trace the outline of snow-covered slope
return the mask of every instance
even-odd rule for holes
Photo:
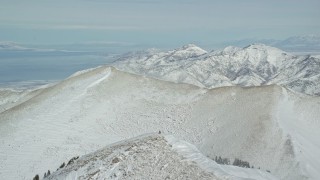
[[[139,53],[139,55],[131,54],[131,56],[124,56],[113,64],[118,69],[138,74],[145,75],[168,81],[193,84],[202,87],[212,88],[237,85],[244,86],[255,86],[275,84],[288,88],[294,91],[316,96],[320,95],[320,59],[313,56],[297,56],[289,54],[279,49],[261,44],[254,44],[244,48],[228,47],[221,51],[206,53],[200,48],[194,45],[190,45],[168,52]]]
[[[228,87],[212,89],[201,88],[193,85],[172,83],[119,71],[113,68],[104,66],[79,73],[53,86],[41,90],[37,94],[0,114],[0,177],[7,179],[31,179],[35,174],[44,173],[49,169],[51,172],[74,156],[87,154],[107,145],[143,134],[161,131],[193,144],[206,156],[212,159],[216,156],[233,159],[238,158],[248,162],[255,167],[259,167],[263,171],[270,170],[271,174],[281,179],[302,179],[319,177],[318,170],[320,163],[316,161],[320,151],[319,140],[320,118],[320,98],[300,95],[289,92],[285,93],[280,86],[267,86],[247,88],[235,87]],[[293,127],[298,126],[304,127],[296,131]],[[291,106],[282,106],[289,101]]]
[[[156,134],[150,134],[127,140],[114,144],[108,146],[95,152],[84,156],[72,162],[68,163],[66,167],[62,168],[45,178],[49,180],[76,179],[151,179],[206,179],[210,180],[229,179],[277,179],[268,173],[253,169],[249,169],[224,165],[220,165],[204,156],[193,146],[186,142],[175,139],[173,136],[164,136]]]
[[[20,104],[34,97],[39,94],[47,87],[53,86],[53,85],[58,82],[54,81],[33,81],[29,82],[20,82],[15,84],[14,86],[13,82],[11,88],[9,83],[9,87],[3,88],[2,89],[0,85],[0,113],[19,105]]]
[[[38,94],[42,90],[35,91],[29,92],[31,91],[18,91],[10,89],[0,89],[0,113],[12,108],[30,99]]]

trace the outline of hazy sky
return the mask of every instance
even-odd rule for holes
[[[43,44],[59,44],[70,43],[99,42],[148,44],[177,45],[188,43],[208,44],[217,42],[248,38],[265,38],[282,39],[290,36],[311,34],[320,35],[320,0],[223,0],[219,1],[213,0],[0,0],[0,41],[13,41],[22,43]]]

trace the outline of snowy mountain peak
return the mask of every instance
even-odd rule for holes
[[[301,41],[310,42],[319,42],[320,40],[320,36],[314,35],[306,35],[302,36],[296,36],[286,39],[291,41],[294,42],[303,42]]]
[[[235,56],[237,56],[240,61],[249,61],[255,66],[257,66],[262,63],[266,63],[271,65],[272,66],[278,66],[288,59],[288,54],[280,49],[263,44],[252,44],[236,52],[235,51]]]
[[[259,43],[256,43],[252,44],[243,48],[245,50],[250,50],[265,51],[277,51],[282,53],[283,52],[282,50],[275,47],[270,46],[263,44]]]
[[[278,56],[281,56],[287,54],[287,53],[277,48],[263,44],[257,43],[256,44],[252,44],[243,48],[241,48],[233,46],[229,46],[223,49],[222,51],[218,52],[213,52],[213,54],[218,55],[234,55],[236,52],[238,56],[248,56],[248,58],[243,57],[242,59],[244,60],[249,58],[250,60],[250,57],[261,56],[267,56],[270,54]],[[260,61],[261,59],[259,58],[255,58],[255,59]]]
[[[199,47],[193,44],[187,44],[182,47],[175,50],[174,50],[173,54],[177,56],[181,56],[183,58],[188,58],[202,55],[207,53],[208,52]]]
[[[228,46],[222,50],[221,53],[222,54],[232,54],[236,52],[241,50],[241,48],[234,46]],[[214,50],[213,53],[215,53]]]
[[[190,48],[192,49],[196,48],[194,49],[202,49],[194,44],[187,44],[183,46],[179,49],[183,50],[190,49]]]

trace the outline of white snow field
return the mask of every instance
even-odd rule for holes
[[[271,174],[254,169],[248,169],[232,166],[220,165],[201,154],[195,147],[188,143],[176,139],[172,136],[155,134],[149,134],[110,145],[93,153],[84,156],[79,159],[67,162],[65,167],[61,168],[46,178],[51,180],[70,179],[142,179],[206,179],[210,180],[219,179],[276,179]]]
[[[75,156],[81,156],[116,142],[148,133],[160,132],[172,135],[196,146],[203,155],[212,159],[216,156],[233,159],[238,158],[248,162],[256,168],[260,168],[260,172],[269,170],[272,176],[281,179],[319,179],[320,165],[320,98],[316,96],[311,96],[295,93],[276,85],[256,87],[224,87],[212,89],[207,89],[192,85],[164,81],[120,71],[108,66],[102,66],[75,75],[55,85],[24,94],[14,105],[5,105],[5,110],[0,113],[0,179],[31,179],[38,173],[41,177],[46,170],[55,171],[60,165]],[[199,168],[199,173],[208,174],[206,170]],[[188,167],[180,161],[181,169]],[[242,173],[253,172],[248,169],[244,169]],[[94,156],[90,154],[80,159]],[[87,171],[85,166],[80,172]],[[163,141],[154,143],[158,146]],[[106,157],[107,162],[113,157]],[[219,177],[214,171],[213,176]],[[8,97],[2,93],[1,97]],[[241,173],[237,167],[236,172]],[[99,160],[97,164],[103,162]],[[112,172],[108,170],[103,172]]]
[[[191,85],[172,83],[123,72],[110,67],[100,67],[69,78],[54,86],[43,89],[30,99],[5,111],[0,114],[0,170],[0,176],[6,179],[30,179],[36,174],[41,174],[49,170],[53,171],[63,163],[75,156],[89,153],[109,144],[143,134],[161,131],[193,144],[206,156],[213,158],[217,156],[229,158],[239,158],[248,162],[255,167],[259,167],[263,171],[270,170],[272,175],[281,179],[316,179],[319,175],[319,155],[320,101],[319,97],[312,97],[290,93],[278,86],[268,86],[247,88],[235,87],[216,88],[210,90]],[[300,126],[297,130],[294,126]]]

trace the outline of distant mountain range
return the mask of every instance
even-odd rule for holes
[[[297,36],[288,38],[282,41],[279,41],[274,44],[275,46],[288,50],[299,50],[312,51],[317,50],[315,51],[320,51],[320,36],[310,35],[308,36]]]
[[[96,54],[95,52],[83,51],[71,50],[58,49],[51,47],[35,47],[26,45],[22,45],[14,42],[0,42],[0,58],[19,57],[31,57],[48,56],[52,57],[55,56],[84,55]]]
[[[114,64],[115,67],[121,70],[138,74],[145,75],[164,80],[181,83],[186,83],[208,88],[214,88],[226,86],[233,86],[237,85],[245,87],[276,84],[285,87],[294,91],[312,95],[320,96],[320,59],[315,56],[308,55],[304,56],[293,55],[277,48],[261,44],[253,44],[243,48],[235,47],[231,46],[227,47],[221,51],[216,51],[208,52],[194,45],[190,44],[177,49],[163,52],[162,51],[150,50],[127,54],[121,57]]]
[[[14,42],[0,42],[0,52],[3,51],[52,51],[75,52],[91,52],[108,53],[119,54],[124,53],[130,51],[136,51],[152,47],[167,48],[172,46],[168,46],[156,44],[151,45],[145,44],[139,44],[127,42],[87,42],[66,44],[50,45],[38,45],[36,48],[35,45],[22,45],[18,43]],[[233,46],[244,47],[250,44],[260,43],[261,44],[267,44],[265,45],[276,47],[289,52],[295,52],[299,54],[320,54],[320,36],[316,35],[306,35],[304,36],[294,36],[284,39],[270,39],[252,38],[236,40],[203,44],[202,43],[203,47],[210,48],[220,49],[229,46]]]
[[[26,47],[14,42],[0,42],[0,52],[3,51],[35,51],[33,52],[37,51],[39,52],[50,51],[58,51],[54,49],[44,49],[32,48]]]
[[[282,40],[270,39],[266,39],[252,38],[233,41],[225,42],[220,44],[219,46],[228,46],[230,45],[243,47],[247,45],[248,44],[258,43],[262,43],[267,45],[276,47],[282,49],[286,51],[294,52],[315,53],[320,53],[320,36],[314,35],[307,35],[303,36],[295,36]]]
[[[21,47],[16,45],[15,43],[9,42],[0,42],[0,50],[7,49],[15,49],[19,48],[20,50]]]

